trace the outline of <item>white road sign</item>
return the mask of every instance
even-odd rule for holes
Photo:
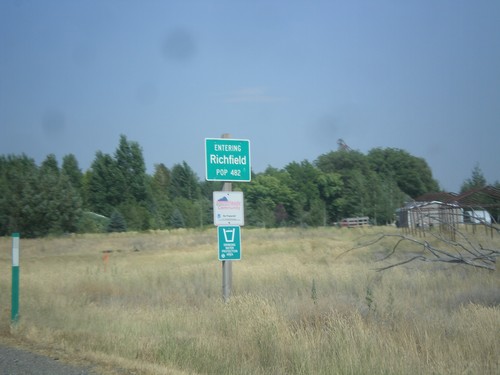
[[[223,191],[215,191],[213,194],[213,201],[214,223],[216,226],[225,225],[229,225],[244,226],[244,213],[243,192]]]

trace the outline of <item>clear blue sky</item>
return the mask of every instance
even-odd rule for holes
[[[235,138],[250,139],[252,148],[252,168],[260,173],[269,165],[280,168],[293,161],[314,160],[320,155],[336,149],[340,137],[352,148],[365,153],[376,147],[398,147],[426,160],[443,189],[456,192],[478,163],[489,183],[500,180],[500,0],[337,1],[254,1],[0,0],[0,154],[27,154],[39,163],[51,152],[59,158],[73,152],[84,170],[90,167],[97,151],[113,154],[121,133],[142,146],[149,173],[158,162],[170,167],[185,160],[204,180],[204,138],[229,133]]]

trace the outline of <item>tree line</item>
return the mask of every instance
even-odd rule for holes
[[[147,173],[142,150],[139,144],[121,135],[116,149],[113,155],[97,151],[89,169],[83,173],[74,154],[64,156],[60,165],[52,153],[38,166],[33,159],[25,155],[0,155],[0,235],[8,235],[13,232],[19,232],[26,237],[37,237],[51,234],[160,229],[187,227],[192,228],[213,224],[212,191],[221,190],[221,182],[202,181],[185,161],[168,168],[163,164],[155,165],[153,175]],[[245,199],[245,221],[247,225],[264,227],[332,225],[345,217],[369,216],[374,224],[385,224],[393,221],[395,209],[411,198],[427,192],[438,191],[439,186],[425,160],[411,155],[404,150],[391,148],[374,148],[366,154],[351,150],[337,150],[321,155],[314,161],[291,162],[282,169],[268,167],[264,172],[253,175],[250,183],[233,183],[233,189],[243,191]]]

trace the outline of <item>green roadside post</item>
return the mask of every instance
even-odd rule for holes
[[[12,236],[12,291],[11,314],[11,320],[14,324],[18,321],[19,317],[19,277],[20,279],[19,270],[19,251],[20,233],[13,233]]]

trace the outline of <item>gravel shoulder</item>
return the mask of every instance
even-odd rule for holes
[[[64,363],[57,357],[52,357],[33,353],[27,350],[10,346],[0,342],[0,375],[96,375],[97,373],[93,371],[91,366],[77,366]]]

